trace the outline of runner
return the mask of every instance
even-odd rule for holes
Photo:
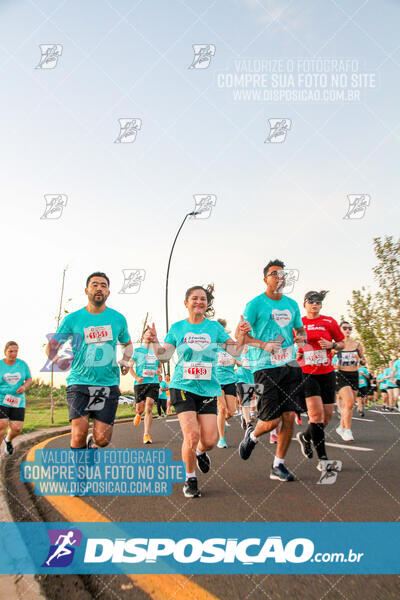
[[[396,370],[393,365],[394,365],[394,361],[392,360],[387,363],[386,369],[385,367],[384,373],[386,384],[386,388],[388,396],[388,410],[393,411],[396,406],[396,400],[395,391],[397,387],[396,379],[395,378]]]
[[[376,371],[372,371],[371,374],[369,393],[369,403],[375,402],[375,404],[378,400],[377,374]]]
[[[106,306],[106,301],[110,294],[109,279],[105,273],[95,271],[87,278],[85,292],[88,298],[86,307],[66,315],[46,348],[46,354],[63,372],[71,367],[71,371],[67,378],[67,399],[71,429],[71,449],[76,450],[87,448],[105,447],[110,443],[120,394],[119,386],[120,370],[116,361],[116,349],[118,341],[123,348],[123,359],[119,362],[123,376],[129,372],[129,359],[132,353],[132,346],[125,317],[120,313]],[[64,359],[58,356],[58,351],[69,339],[72,343],[73,358]],[[89,418],[93,418],[93,433],[89,433]]]
[[[135,365],[135,369],[131,367],[130,372],[133,376],[136,382],[134,387],[136,402],[136,415],[134,419],[134,426],[138,426],[144,412],[144,427],[143,444],[151,444],[152,440],[150,436],[150,431],[153,418],[152,412],[154,403],[158,401],[159,393],[159,376],[161,372],[160,362],[155,355],[148,342],[144,341],[142,345],[135,349],[130,362]]]
[[[160,385],[159,391],[159,395],[157,401],[157,410],[159,418],[167,416],[167,392],[169,387],[166,381],[162,379],[161,373],[158,377]]]
[[[299,432],[296,437],[300,444],[301,451],[305,457],[311,459],[313,455],[311,440],[319,458],[317,469],[324,472],[328,464],[328,458],[325,443],[325,429],[333,415],[335,399],[335,372],[331,360],[331,350],[341,350],[344,346],[344,336],[335,320],[331,317],[320,314],[323,301],[328,291],[308,291],[304,298],[304,305],[307,315],[302,318],[308,342],[298,350],[299,363],[303,370],[304,387],[309,423],[307,429],[303,432]]]
[[[249,357],[249,347],[247,344],[244,348],[242,353],[236,362],[237,366],[237,377],[238,381],[236,385],[239,402],[242,410],[241,423],[242,429],[246,430],[249,425],[254,421],[251,416],[251,411],[256,408],[256,398],[254,392],[254,376],[250,368]]]
[[[229,353],[222,349],[219,349],[217,357],[217,363],[216,372],[217,378],[222,390],[222,394],[218,397],[217,404],[218,413],[217,418],[217,422],[219,437],[217,447],[222,449],[227,447],[225,436],[226,426],[226,420],[230,419],[234,414],[237,408],[236,389],[237,376],[235,370],[235,360]],[[229,335],[229,333],[226,328],[227,324],[226,319],[216,319]]]
[[[232,340],[219,323],[207,319],[214,315],[213,302],[213,287],[193,286],[186,291],[184,304],[188,311],[188,317],[172,325],[166,336],[164,344],[160,344],[154,324],[145,332],[145,339],[152,342],[155,354],[161,360],[166,361],[170,359],[176,349],[178,353],[178,360],[170,386],[170,398],[177,414],[183,435],[182,458],[186,465],[186,481],[183,488],[184,495],[188,498],[200,497],[195,469],[196,461],[199,469],[205,474],[209,471],[211,462],[207,452],[212,449],[217,441],[217,396],[221,396],[221,388],[216,377],[217,355],[220,346],[236,357],[242,351],[244,334],[240,335],[237,343]]]
[[[358,412],[361,417],[365,417],[365,412],[364,410],[367,399],[370,394],[370,385],[371,375],[368,370],[366,366],[360,366],[358,369],[359,380],[358,383],[359,388],[357,398]]]
[[[276,452],[270,474],[270,479],[284,481],[292,481],[296,478],[285,466],[285,457],[292,437],[295,412],[301,413],[304,407],[304,399],[302,387],[302,371],[295,359],[294,342],[302,345],[305,340],[305,333],[298,305],[294,300],[285,296],[280,292],[285,286],[284,263],[277,259],[269,262],[264,269],[264,280],[267,290],[246,304],[244,315],[246,321],[238,325],[237,332],[246,332],[246,341],[250,346],[250,363],[254,376],[255,383],[264,386],[258,400],[258,421],[256,427],[249,426],[239,447],[240,458],[247,461],[261,436],[276,428],[281,423]],[[293,328],[296,332],[296,339],[293,338]]]
[[[5,358],[0,361],[0,440],[4,440],[6,453],[9,455],[13,454],[14,449],[12,440],[20,434],[23,428],[25,413],[25,392],[32,383],[31,373],[27,364],[22,360],[17,358],[19,348],[17,343],[13,341],[6,342],[4,350]]]
[[[345,339],[343,349],[338,351],[338,369],[336,373],[336,388],[341,400],[340,413],[341,411],[341,420],[340,425],[336,428],[336,432],[344,441],[348,442],[355,441],[351,429],[352,413],[358,390],[358,366],[366,364],[363,348],[361,343],[351,338],[352,327],[347,321],[343,321],[340,326]]]
[[[381,367],[378,373],[377,378],[377,383],[379,384],[379,388],[381,395],[381,399],[383,403],[382,406],[383,411],[388,409],[387,403],[388,399],[387,388],[386,379],[384,373],[385,367]]]
[[[395,370],[395,379],[397,386],[395,390],[395,400],[397,408],[400,410],[400,403],[399,399],[400,391],[400,351],[398,351],[398,358],[394,361],[393,366]]]

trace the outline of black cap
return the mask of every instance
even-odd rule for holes
[[[322,303],[325,297],[328,292],[324,290],[320,291],[320,292],[313,290],[311,290],[305,294],[304,301],[305,302],[310,302],[315,301],[320,302]]]

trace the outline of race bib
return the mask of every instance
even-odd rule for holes
[[[84,329],[84,334],[86,344],[97,343],[101,343],[111,341],[113,340],[112,327],[109,325],[102,326],[92,326]]]
[[[342,350],[341,354],[340,363],[343,366],[354,366],[358,364],[358,354],[352,351],[344,352]]]
[[[3,400],[3,404],[7,406],[17,408],[21,405],[22,397],[19,397],[8,394],[6,394]]]
[[[192,380],[211,380],[212,370],[212,363],[206,362],[183,362],[183,379]]]
[[[217,364],[218,366],[229,367],[233,365],[234,365],[235,361],[234,359],[229,353],[225,352],[219,352],[218,355],[218,360]]]
[[[271,364],[275,365],[288,362],[293,359],[292,358],[292,347],[288,347],[286,348],[281,349],[277,352],[273,353],[271,353]]]
[[[319,365],[327,363],[327,354],[326,349],[320,349],[322,350],[305,351],[304,354],[304,359],[305,365]]]
[[[150,369],[143,369],[142,373],[142,377],[151,377],[151,378],[155,376],[156,374],[156,370]]]
[[[17,385],[21,378],[21,374],[18,372],[14,373],[5,373],[3,377],[4,381],[5,381],[11,386],[13,386]]]
[[[248,356],[243,356],[241,360],[241,364],[242,368],[246,369],[250,369],[249,358]]]

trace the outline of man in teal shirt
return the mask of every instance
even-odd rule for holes
[[[285,456],[292,438],[295,413],[304,409],[304,396],[302,380],[302,371],[295,359],[295,351],[294,344],[303,345],[306,338],[298,304],[293,300],[280,292],[285,286],[284,262],[277,259],[270,261],[264,269],[264,281],[267,287],[265,292],[256,297],[247,304],[244,313],[245,323],[238,324],[238,328],[247,333],[246,342],[250,347],[250,365],[255,381],[263,391],[258,399],[258,421],[256,427],[248,427],[239,448],[240,457],[247,461],[260,436],[273,430],[281,423],[276,452],[270,475],[271,480],[292,481],[296,478],[285,466]],[[294,329],[296,333],[296,339],[293,335]]]
[[[61,323],[56,333],[49,342],[46,348],[47,357],[63,371],[72,368],[67,380],[67,400],[71,425],[71,449],[97,448],[107,446],[111,440],[114,421],[120,394],[119,386],[120,364],[122,374],[126,375],[129,370],[129,360],[133,349],[125,317],[120,313],[106,306],[106,301],[110,294],[109,279],[105,273],[94,272],[87,279],[85,291],[88,298],[87,306],[66,316]],[[58,356],[58,351],[69,339],[72,343],[73,359],[63,359]],[[118,366],[116,359],[117,342],[123,347],[123,356]],[[88,434],[90,416],[93,418],[93,434]]]

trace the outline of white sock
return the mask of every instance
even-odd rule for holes
[[[189,478],[196,477],[196,473],[194,472],[190,473],[186,472],[186,482]]]
[[[205,451],[199,451],[196,447],[196,456],[197,456],[201,455],[205,453]]]
[[[279,465],[284,464],[285,460],[277,457],[275,455],[274,459],[273,464],[274,469],[275,467],[279,467]]]
[[[251,440],[255,443],[259,442],[258,441],[258,438],[255,437],[254,432],[251,432],[250,437]]]

